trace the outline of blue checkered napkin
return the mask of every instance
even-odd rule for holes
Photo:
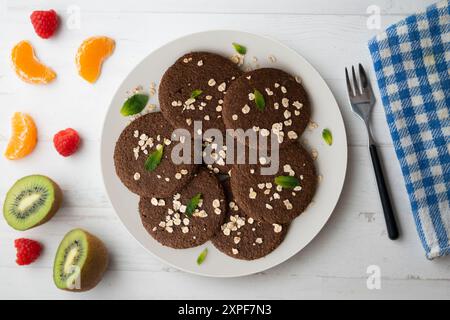
[[[413,15],[388,28],[385,32],[370,40],[369,45],[388,123],[398,159],[400,163],[418,232],[429,259],[450,253],[450,122],[449,118],[450,96],[450,2],[446,0],[430,6],[424,12]]]

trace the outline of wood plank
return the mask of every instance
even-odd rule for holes
[[[29,28],[28,21],[19,20],[20,13],[15,12],[8,15],[8,25],[13,25],[19,32],[14,37],[7,35],[5,42],[0,43],[0,94],[3,104],[0,110],[0,141],[6,141],[9,130],[9,119],[14,111],[26,111],[33,115],[38,124],[42,141],[51,140],[54,133],[65,127],[72,126],[80,129],[86,139],[98,140],[100,136],[102,118],[117,87],[131,69],[149,52],[157,48],[169,39],[178,37],[187,32],[192,32],[205,29],[210,22],[201,21],[196,14],[177,15],[178,17],[195,21],[182,30],[169,29],[165,34],[155,33],[150,42],[145,31],[153,25],[165,24],[171,18],[170,14],[132,14],[121,16],[114,14],[87,14],[83,16],[83,29],[78,31],[69,31],[57,42],[34,42],[37,48],[39,57],[52,66],[59,74],[58,80],[51,86],[31,86],[16,78],[9,64],[8,50],[18,39],[29,37]],[[212,22],[216,28],[228,28],[238,25],[245,29],[274,37],[291,46],[308,59],[326,79],[341,107],[349,132],[349,144],[354,145],[364,145],[367,140],[361,123],[355,120],[348,107],[343,68],[353,63],[362,62],[371,72],[371,63],[364,43],[375,33],[366,29],[364,17],[320,16],[300,16],[252,15],[232,16],[220,14],[215,16]],[[78,45],[86,35],[84,28],[89,29],[100,28],[99,33],[112,34],[118,41],[118,50],[106,63],[100,81],[94,86],[89,85],[77,76],[72,58]],[[374,108],[373,119],[376,138],[380,144],[391,145],[391,139],[386,125],[384,112],[379,102]],[[106,26],[121,20],[126,26],[138,20],[142,23],[136,32]],[[401,17],[388,17],[386,24],[397,20]],[[333,59],[328,56],[331,49],[334,54]],[[353,56],[347,55],[349,51],[355,52]],[[63,115],[59,116],[63,109]]]
[[[117,40],[117,50],[105,66],[105,74],[95,86],[113,89],[108,84],[116,88],[125,75],[146,55],[167,42],[187,34],[204,30],[225,29],[239,29],[275,38],[296,50],[315,66],[325,79],[343,79],[342,67],[357,62],[370,63],[366,42],[380,30],[369,30],[366,26],[366,16],[322,15],[305,16],[262,14],[255,15],[247,14],[238,15],[210,14],[207,19],[201,14],[131,13],[123,16],[118,13],[84,13],[81,18],[81,30],[63,30],[58,36],[57,42],[49,41],[36,41],[28,20],[23,18],[23,12],[12,12],[0,21],[0,25],[7,25],[17,31],[13,34],[6,34],[4,39],[0,44],[1,53],[0,74],[5,85],[1,87],[0,93],[10,94],[11,88],[26,88],[30,86],[8,77],[14,76],[9,65],[9,51],[19,39],[32,39],[39,57],[45,61],[60,74],[60,78],[66,89],[70,86],[72,93],[80,90],[87,95],[93,93],[92,87],[79,80],[72,62],[78,46],[94,29],[97,34],[108,34]],[[383,17],[381,24],[382,29],[402,19],[401,15]],[[59,88],[61,84],[58,82],[46,89]],[[190,21],[182,27],[178,27],[183,21]],[[162,28],[165,32],[156,32]],[[263,60],[268,57],[258,57]],[[71,97],[68,89],[67,94]],[[5,79],[6,74],[9,80]]]
[[[254,299],[394,299],[448,299],[450,295],[449,280],[381,279],[381,290],[368,290],[366,285],[367,277],[355,278],[318,276],[312,277],[275,275],[271,276],[257,275],[243,278],[227,279],[202,278],[174,271],[152,272],[109,271],[102,282],[92,291],[74,294],[57,289],[52,282],[50,268],[30,271],[23,267],[19,272],[15,272],[8,268],[0,268],[0,272],[11,275],[4,280],[5,287],[10,288],[18,287],[22,290],[0,290],[0,298],[5,299],[99,299],[164,299],[186,300],[191,299],[221,299],[225,300]]]
[[[404,188],[400,183],[398,169],[394,166],[388,168],[388,179],[391,186],[398,185],[393,191],[393,199],[398,215],[402,231],[402,238],[395,242],[388,240],[385,230],[385,225],[373,175],[369,171],[369,160],[367,150],[363,147],[351,147],[349,153],[351,170],[349,170],[343,193],[336,209],[329,222],[315,240],[301,252],[284,264],[263,273],[267,277],[322,277],[363,278],[369,265],[380,265],[383,276],[389,279],[404,280],[409,279],[450,280],[449,263],[450,257],[431,262],[425,259],[423,251],[418,239]],[[41,259],[27,269],[38,270],[52,266],[53,255],[60,240],[66,232],[75,227],[82,227],[100,236],[108,245],[113,256],[112,271],[161,272],[174,273],[173,268],[169,268],[150,255],[132,238],[121,224],[114,212],[109,206],[98,208],[93,198],[78,196],[79,204],[70,198],[77,197],[77,190],[69,189],[66,193],[68,200],[64,206],[51,222],[23,233],[19,233],[13,230],[1,219],[0,224],[0,243],[4,244],[4,253],[0,257],[0,267],[14,269],[14,251],[12,240],[22,235],[40,240],[45,244],[46,250]],[[89,188],[83,178],[75,179],[61,176],[64,190],[74,187],[78,184],[78,189]],[[384,160],[388,163],[393,161],[394,156],[390,148],[383,148]],[[0,272],[0,282],[8,275]],[[84,177],[91,176],[91,172],[86,171]],[[8,177],[5,181],[13,181]],[[322,182],[326,184],[326,176]],[[16,272],[21,272],[19,267]]]
[[[239,0],[219,1],[197,0],[192,1],[162,0],[145,2],[137,0],[122,1],[100,0],[95,1],[79,0],[74,3],[70,2],[70,5],[78,5],[83,11],[104,13],[109,12],[133,13],[139,12],[188,13],[207,13],[256,14],[306,14],[310,15],[319,14],[349,14],[366,15],[366,11],[369,6],[374,5],[379,6],[382,14],[410,14],[421,8],[425,7],[433,2],[433,0],[361,0],[357,1],[349,0],[332,1],[324,0],[279,0],[275,2],[267,0],[249,0],[243,1]],[[35,9],[35,5],[26,0],[17,0],[13,1],[7,1],[7,10],[18,10],[23,11]],[[40,1],[40,7],[54,8],[60,11],[66,10],[69,4],[61,2],[57,3],[50,0]]]
[[[76,208],[110,208],[109,202],[105,194],[101,177],[100,162],[97,156],[99,147],[98,143],[86,141],[78,153],[69,158],[64,158],[57,154],[52,144],[46,142],[38,144],[36,152],[19,161],[12,161],[0,156],[0,165],[2,169],[2,182],[0,186],[0,201],[3,201],[5,194],[13,182],[23,176],[38,173],[50,176],[59,183],[66,195],[64,206]],[[374,182],[371,175],[371,164],[367,146],[350,146],[348,168],[360,168],[361,176],[352,176],[355,181],[362,180],[374,188]],[[387,173],[393,182],[403,182],[399,165],[392,147],[380,147],[380,154],[387,168]],[[375,192],[373,188],[369,189],[363,183],[357,194],[365,200],[371,196],[364,192]],[[0,150],[4,150],[5,143],[0,143]],[[406,192],[402,189],[395,189],[402,194]]]

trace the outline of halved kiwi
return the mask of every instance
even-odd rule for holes
[[[95,287],[100,281],[107,267],[109,259],[107,250],[102,241],[93,235],[81,229],[74,229],[65,236],[58,248],[54,262],[53,277],[55,285],[59,288],[64,290],[80,292],[89,290]]]
[[[59,208],[62,201],[62,191],[56,183],[48,177],[40,175],[31,175],[22,178],[16,182],[8,192],[3,207],[3,212],[5,219],[10,226],[17,230],[23,231],[40,225],[46,222],[52,218]]]

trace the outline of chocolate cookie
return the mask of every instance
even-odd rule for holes
[[[142,197],[139,204],[139,209],[142,222],[149,234],[164,246],[180,249],[194,247],[202,244],[211,239],[218,230],[223,221],[225,214],[225,199],[223,189],[215,175],[205,169],[201,169],[197,175],[192,179],[180,193],[176,193],[171,197],[163,199]],[[196,196],[200,199],[198,205],[193,213],[189,213],[190,204]]]
[[[231,185],[234,196],[237,202],[244,212],[253,218],[271,223],[277,223],[281,224],[290,222],[305,210],[313,198],[317,184],[317,178],[314,166],[313,161],[307,151],[298,144],[293,144],[283,149],[279,150],[279,166],[274,168],[278,171],[272,175],[261,175],[261,168],[269,165],[253,164],[240,164],[234,166],[231,172]],[[264,162],[262,158],[259,162]]]
[[[165,197],[170,196],[181,189],[185,184],[189,182],[195,172],[197,167],[193,164],[176,164],[172,161],[171,152],[175,145],[179,143],[180,137],[172,137],[173,128],[167,124],[161,113],[150,113],[140,117],[132,122],[124,129],[116,143],[114,155],[114,160],[116,172],[118,176],[127,188],[132,192],[141,196],[154,197]],[[145,164],[149,157],[157,150],[158,146],[162,147],[162,157],[158,166],[152,171],[148,170]],[[186,143],[192,143],[191,139],[181,139]]]
[[[273,224],[255,220],[243,212],[234,199],[228,180],[223,182],[228,207],[224,223],[221,227],[220,231],[213,237],[212,241],[215,247],[224,253],[234,258],[246,260],[253,260],[263,257],[267,255],[279,246],[284,239],[287,232],[288,225]]]
[[[226,93],[231,82],[242,73],[236,65],[228,59],[216,54],[205,52],[192,52],[180,57],[165,73],[162,78],[159,89],[159,98],[161,110],[164,115],[171,124],[176,128],[184,128],[194,134],[194,121],[202,121],[203,132],[210,128],[216,128],[224,133],[224,126],[222,118],[223,101]]]
[[[294,77],[281,70],[269,68],[262,68],[244,74],[234,81],[228,90],[224,100],[223,116],[226,128],[246,130],[250,129],[263,136],[267,137],[271,133],[275,134],[281,148],[297,141],[299,136],[303,133],[310,119],[310,104],[306,93],[302,85],[296,81]],[[258,99],[259,94],[263,97]]]

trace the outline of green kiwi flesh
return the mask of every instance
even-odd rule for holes
[[[58,185],[48,177],[40,175],[30,175],[20,179],[11,187],[6,196],[3,206],[3,214],[6,221],[12,228],[22,231],[35,227],[44,223],[52,218],[59,208],[62,200],[62,192]]]
[[[102,241],[88,232],[81,229],[75,229],[66,234],[58,248],[54,262],[53,277],[55,285],[61,289],[71,291],[86,291],[92,289],[100,282],[108,264],[108,252]]]

